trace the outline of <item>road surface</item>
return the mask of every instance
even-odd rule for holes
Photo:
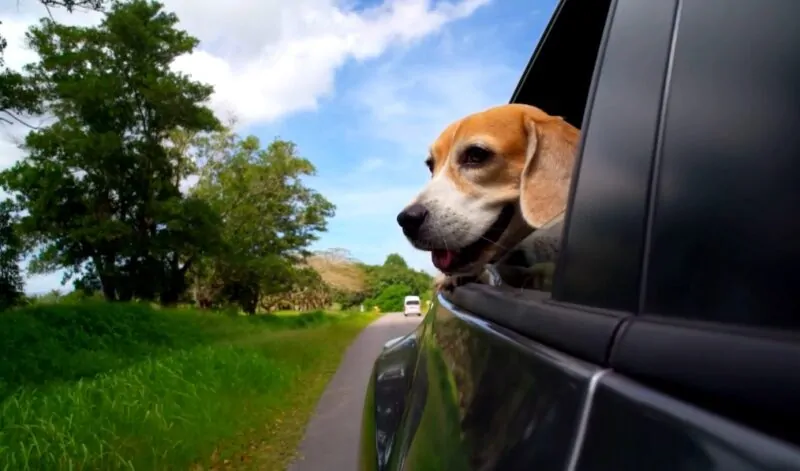
[[[400,313],[392,313],[382,316],[363,330],[345,353],[342,363],[326,388],[306,429],[304,438],[298,448],[298,456],[287,470],[291,471],[357,471],[359,441],[362,413],[366,389],[374,361],[387,340],[410,333],[419,323],[422,317],[413,316],[405,317]]]

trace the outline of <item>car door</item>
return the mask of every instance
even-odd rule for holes
[[[572,470],[723,470],[800,469],[796,421],[800,358],[794,329],[798,322],[796,275],[788,267],[797,265],[796,185],[797,125],[800,119],[795,76],[800,41],[790,26],[798,8],[790,1],[709,0],[617,1],[564,0],[560,3],[511,101],[537,105],[581,127],[582,140],[553,277],[542,290],[511,291],[495,286],[471,284],[439,297],[419,329],[411,337],[415,342],[411,377],[394,391],[393,422],[379,430],[376,460],[362,461],[362,469],[422,470],[515,469]],[[766,122],[744,129],[748,110]],[[771,160],[760,160],[759,146],[770,150]],[[699,163],[711,169],[696,175]],[[754,245],[760,236],[770,243]]]
[[[669,32],[671,46],[662,71],[663,84],[650,183],[636,315],[626,319],[615,338],[607,363],[615,372],[599,380],[576,469],[584,471],[617,469],[768,470],[800,469],[798,414],[800,393],[800,298],[797,294],[800,233],[797,211],[800,206],[800,134],[800,33],[794,20],[800,15],[800,3],[781,0],[675,0],[659,2],[659,8],[671,9],[674,18],[669,28],[650,24],[647,30]],[[644,3],[627,1],[637,10],[636,22],[654,22]]]

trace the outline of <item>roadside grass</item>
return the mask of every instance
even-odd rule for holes
[[[351,341],[375,316],[316,312],[287,316],[230,316],[187,309],[157,309],[145,304],[86,303],[38,305],[2,314],[4,324],[0,336],[0,470],[117,469],[283,469],[291,459],[318,398]]]

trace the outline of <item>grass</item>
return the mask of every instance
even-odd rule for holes
[[[5,324],[0,336],[0,470],[56,469],[283,469],[291,459],[316,402],[345,350],[359,331],[375,317],[369,315],[313,313],[285,316],[234,317],[188,310],[159,310],[146,305],[92,303],[68,305],[36,306],[4,314]]]

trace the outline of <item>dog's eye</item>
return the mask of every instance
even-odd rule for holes
[[[470,146],[463,152],[461,161],[463,165],[470,166],[477,166],[482,164],[489,160],[492,156],[492,152],[482,147],[476,146]]]

